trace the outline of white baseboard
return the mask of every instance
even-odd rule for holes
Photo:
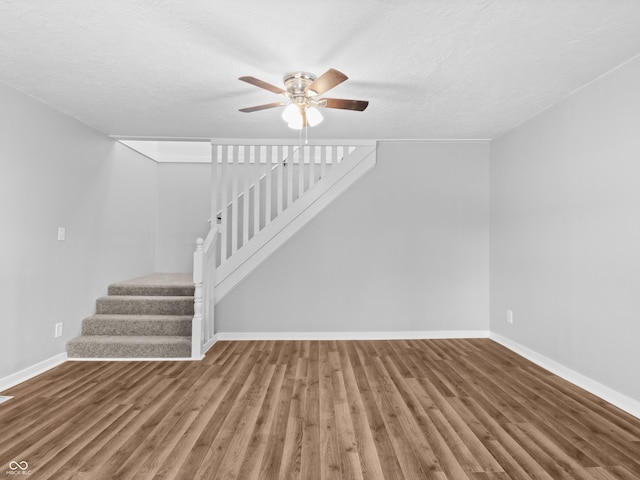
[[[74,362],[145,362],[174,361],[198,361],[202,358],[182,357],[148,357],[116,358],[112,358],[106,357],[102,358],[79,358],[76,357],[72,358],[67,358],[67,361]]]
[[[402,340],[425,339],[482,338],[489,338],[489,331],[481,330],[475,331],[443,331],[388,331],[370,332],[366,331],[356,332],[216,332],[217,341],[244,341],[267,340]]]
[[[0,392],[4,391],[51,369],[63,363],[67,360],[67,353],[64,352],[20,371],[0,379]]]
[[[202,347],[202,356],[204,359],[204,356],[218,340],[218,337],[215,333],[210,340]]]
[[[593,394],[632,415],[640,419],[640,402],[622,394],[598,382],[536,352],[520,344],[498,334],[491,332],[489,338],[530,361],[571,383]]]

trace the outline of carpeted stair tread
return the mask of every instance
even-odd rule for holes
[[[82,335],[113,335],[148,336],[190,336],[192,325],[192,315],[139,315],[117,314],[96,314],[84,319],[82,323]]]
[[[67,342],[67,353],[69,358],[183,358],[191,356],[191,333],[194,310],[194,287],[191,274],[175,273],[156,273],[113,284],[108,287],[109,295],[96,300],[96,313],[84,319],[82,323],[82,335]]]
[[[132,296],[130,295],[124,296],[115,295],[98,298],[96,302],[96,314],[131,314],[142,315],[146,314],[157,315],[194,315],[193,296]]]
[[[191,357],[191,336],[120,336],[98,335],[83,335],[67,342],[67,353],[69,358],[176,358]]]
[[[156,273],[112,284],[108,288],[108,294],[113,295],[158,296],[162,295],[167,296],[193,296],[194,292],[194,286],[192,278],[192,274],[180,273]]]

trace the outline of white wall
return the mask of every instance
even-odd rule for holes
[[[640,57],[615,70],[515,130],[491,143],[491,330],[636,400],[640,399],[640,90]],[[507,308],[514,311],[514,325],[508,325],[505,321]]]
[[[0,229],[0,379],[64,352],[66,340],[79,335],[82,318],[94,312],[96,298],[105,294],[108,283],[153,271],[156,204],[156,180],[155,163],[88,127],[0,83]],[[64,337],[54,339],[54,324],[64,322]],[[57,241],[58,226],[66,227],[66,242]]]
[[[216,330],[223,332],[303,332],[488,330],[489,273],[488,200],[488,143],[380,142],[377,154],[378,164],[374,169],[326,209],[223,299],[216,308]]]
[[[193,252],[195,248],[195,240],[199,237],[205,238],[210,228],[208,221],[210,217],[211,193],[211,164],[185,163],[158,163],[158,193],[157,202],[158,208],[156,253],[155,270],[159,272],[193,272]]]

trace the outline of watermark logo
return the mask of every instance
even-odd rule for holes
[[[13,460],[9,463],[8,468],[9,468],[6,472],[6,476],[25,475],[30,475],[31,473],[28,462],[24,460],[18,461]]]

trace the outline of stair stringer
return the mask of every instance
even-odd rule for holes
[[[361,146],[344,158],[340,164],[332,169],[289,208],[285,210],[223,264],[216,268],[215,303],[219,302],[225,296],[256,268],[285,243],[321,211],[375,166],[376,162],[376,145]]]

